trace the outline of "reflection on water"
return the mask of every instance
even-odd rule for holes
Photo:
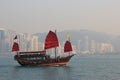
[[[70,80],[71,72],[71,68],[66,66],[67,67],[53,67],[45,68],[43,71],[43,75],[42,73],[43,79],[48,80],[61,80],[59,79],[64,80]]]
[[[30,66],[26,67],[20,66],[18,63],[11,58],[6,57],[2,58],[0,56],[0,71],[3,73],[0,73],[0,80],[71,80],[70,78],[72,75],[72,68],[69,66],[64,66],[58,67],[60,66],[56,67],[44,67],[46,66],[42,67],[41,66],[33,67],[28,67]]]
[[[72,73],[72,68],[68,66],[56,67],[26,67],[18,66],[14,66],[12,70],[11,68],[11,73],[12,71],[11,76],[11,77],[15,79],[16,80],[17,79],[18,80],[22,79],[23,80],[22,78],[24,77],[24,80],[28,79],[31,80],[35,79],[50,80],[72,80],[70,79],[72,75],[71,71]]]
[[[76,56],[71,59],[71,60],[68,64],[68,66],[54,67],[39,67],[41,66],[35,67],[26,67],[20,66],[17,62],[13,60],[13,58],[4,57],[0,57],[0,80],[119,80],[120,78],[120,56],[114,57],[116,56],[109,56],[111,57],[103,56],[98,56],[89,57],[91,56],[85,57]]]

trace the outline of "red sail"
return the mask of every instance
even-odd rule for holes
[[[68,41],[67,40],[64,46],[64,52],[68,52],[72,51],[72,47],[70,42]]]
[[[12,49],[12,53],[14,51],[19,51],[19,47],[18,43],[14,42]]]
[[[59,45],[58,39],[56,35],[57,34],[51,31],[49,31],[48,35],[46,37],[45,42],[44,49],[48,49],[58,47]]]

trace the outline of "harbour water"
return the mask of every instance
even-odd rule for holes
[[[107,55],[93,56],[85,56],[75,55],[70,61],[67,66],[55,67],[23,67],[19,65],[16,61],[14,61],[13,57],[0,57],[0,80],[120,80],[120,55],[113,55],[105,56]]]

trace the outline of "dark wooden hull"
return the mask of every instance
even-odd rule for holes
[[[23,66],[63,66],[66,65],[69,61],[71,59],[72,56],[74,56],[74,55],[71,55],[66,57],[61,57],[62,58],[58,57],[57,59],[48,58],[48,57],[47,58],[44,55],[42,57],[40,56],[39,57],[32,56],[30,57],[30,56],[26,57],[23,58],[23,56],[17,55],[14,56],[15,59],[19,64]],[[30,58],[35,58],[31,60]],[[41,57],[40,59],[39,57]],[[41,59],[41,58],[43,58]]]

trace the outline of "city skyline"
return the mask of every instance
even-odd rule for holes
[[[120,35],[120,22],[119,24],[120,18],[120,8],[119,10],[120,4],[119,6],[120,2],[119,0],[102,0],[98,1],[94,0],[62,0],[58,1],[54,0],[44,0],[46,1],[40,0],[35,0],[37,1],[29,0],[22,0],[18,1],[14,0],[1,0],[0,3],[0,18],[0,27],[13,30],[19,33],[30,33],[47,32],[50,30],[55,30],[55,29],[59,31],[68,30],[79,30],[83,29],[92,30],[99,32],[104,32],[109,34]]]
[[[0,52],[11,52],[11,48],[13,44],[14,40],[13,40],[16,35],[18,36],[18,40],[17,41],[19,45],[20,49],[20,51],[34,51],[43,50],[44,43],[45,42],[38,39],[44,39],[44,37],[41,37],[45,35],[45,34],[40,35],[42,36],[36,35],[34,35],[26,33],[17,33],[14,31],[9,30],[5,29],[1,29],[0,32]],[[78,39],[74,38],[76,40],[75,42],[72,38],[71,40],[73,48],[74,49],[73,52],[84,54],[88,54],[103,53],[113,53],[118,52],[120,51],[116,49],[118,48],[119,48],[119,46],[116,48],[114,47],[117,46],[110,41],[111,40],[105,41],[99,41],[94,39],[93,37],[86,34],[79,38]],[[59,35],[59,32],[58,34],[59,43],[60,47],[58,48],[58,52],[61,52],[62,48],[63,50],[64,41],[63,37]],[[63,34],[62,35],[65,33],[63,32],[62,32]],[[77,34],[80,35],[82,34]]]

